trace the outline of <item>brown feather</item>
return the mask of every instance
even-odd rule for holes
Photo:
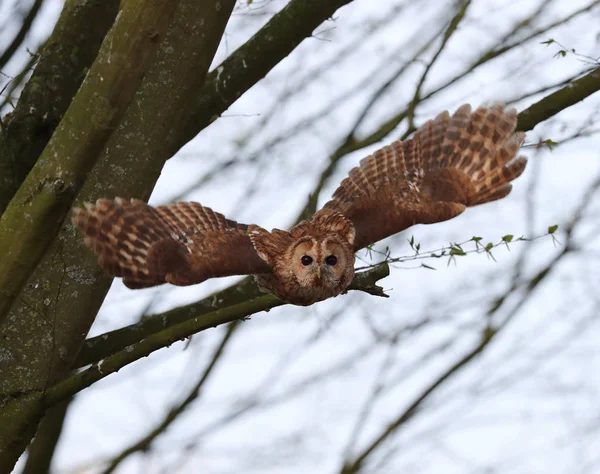
[[[293,243],[293,239],[289,232],[283,231],[279,229],[273,229],[271,233],[259,226],[252,224],[248,228],[248,235],[253,246],[258,256],[270,266],[274,265],[281,254],[282,250],[286,248]]]
[[[426,123],[417,131],[412,139],[394,142],[361,161],[360,166],[353,169],[335,192],[332,200],[325,205],[325,209],[340,212],[352,221],[356,230],[355,251],[419,223],[426,224],[447,220],[461,213],[468,207],[502,198],[511,191],[510,182],[522,173],[527,162],[524,157],[515,157],[524,138],[523,134],[514,132],[517,121],[516,111],[512,109],[505,110],[503,106],[482,107],[472,112],[469,104],[460,107],[452,117],[446,111]]]
[[[110,275],[123,278],[125,284],[131,288],[144,288],[168,282],[177,285],[190,285],[215,277],[249,274],[269,271],[269,266],[257,255],[247,234],[246,226],[227,220],[224,216],[196,203],[175,203],[155,208],[141,201],[117,198],[113,201],[100,199],[95,205],[86,204],[85,209],[75,209],[73,221],[85,234],[85,244],[97,254],[100,266]]]

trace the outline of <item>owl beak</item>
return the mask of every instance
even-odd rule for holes
[[[317,278],[317,282],[320,282],[321,278],[321,268],[319,267],[317,267],[316,272]]]

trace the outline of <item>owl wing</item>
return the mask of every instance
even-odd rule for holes
[[[228,220],[221,214],[193,202],[179,202],[155,208],[141,201],[117,198],[113,200],[100,199],[94,204],[86,203],[85,209],[75,209],[73,221],[85,234],[85,244],[97,254],[100,266],[110,275],[121,277],[128,288],[141,288],[154,286],[167,282],[177,285],[191,285],[216,277],[270,272],[271,267],[258,256],[247,234],[247,226]]]
[[[518,122],[515,109],[504,110],[504,106],[482,107],[471,113],[471,105],[462,105],[452,117],[447,111],[420,127],[412,139],[394,142],[361,161],[342,182],[325,208],[340,212],[351,220],[356,230],[354,249],[358,250],[416,224],[429,224],[448,220],[460,214],[468,207],[500,199],[508,194],[513,186],[509,183],[522,173],[526,165],[526,157],[515,157],[524,137],[523,133],[513,133]]]

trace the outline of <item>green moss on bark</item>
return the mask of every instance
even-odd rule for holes
[[[67,267],[63,241],[54,237],[71,205],[75,193],[81,186],[89,169],[101,154],[105,144],[134,95],[147,70],[152,64],[160,43],[170,23],[178,1],[140,0],[126,3],[104,43],[98,58],[51,141],[2,217],[0,231],[2,307],[5,314],[29,276],[30,283],[20,294],[15,306],[0,327],[3,344],[3,356],[0,360],[0,395],[6,402],[0,409],[0,466],[12,466],[27,445],[43,412],[41,406],[22,394],[39,394],[50,383],[62,376],[70,365],[91,323],[90,319],[82,318],[70,301],[77,301],[75,288],[68,286],[71,281],[87,287],[97,281],[80,271],[79,266]],[[90,304],[100,305],[109,280],[98,278],[99,291],[90,296]],[[45,253],[47,259],[43,268],[51,274],[31,273],[52,241],[58,246]],[[17,422],[11,412],[16,409]]]
[[[106,141],[133,97],[146,71],[150,66],[177,4],[176,0],[142,0],[126,3],[108,34],[90,71],[46,148],[4,212],[0,221],[0,322],[6,315],[24,283],[39,261],[54,238],[59,227],[83,181],[100,154]]]
[[[0,216],[37,160],[63,116],[82,82],[88,69],[96,57],[102,41],[113,22],[119,8],[119,0],[91,0],[86,2],[67,2],[52,33],[40,53],[39,59],[32,76],[25,87],[14,110],[11,117],[0,134]]]

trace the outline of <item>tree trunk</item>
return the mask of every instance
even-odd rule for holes
[[[0,410],[0,473],[9,472],[31,439],[45,408],[42,402],[42,390],[65,375],[72,365],[111,282],[95,269],[94,257],[84,250],[80,239],[67,219],[12,307],[1,329],[4,343],[0,360],[2,372]],[[175,11],[173,20],[164,40],[160,42],[158,54],[125,114],[108,138],[79,195],[78,202],[117,195],[147,197],[160,173],[162,167],[180,141],[178,131],[194,106],[188,97],[202,85],[234,5],[234,0],[216,2],[200,2],[181,0]]]

